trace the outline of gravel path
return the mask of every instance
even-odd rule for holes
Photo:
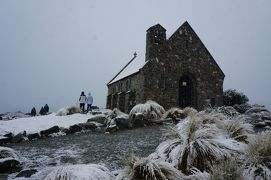
[[[34,141],[8,145],[17,151],[22,157],[26,158],[25,161],[24,168],[35,168],[39,169],[43,167],[67,164],[76,164],[99,163],[105,164],[109,169],[114,170],[121,168],[124,164],[125,158],[126,157],[133,153],[137,156],[144,157],[152,153],[155,149],[164,139],[162,134],[164,127],[162,126],[152,126],[150,127],[146,127],[128,130],[125,130],[110,134],[105,134],[101,132],[89,132],[45,139]]]

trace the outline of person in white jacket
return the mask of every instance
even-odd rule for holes
[[[91,107],[92,109],[93,99],[93,98],[90,92],[89,91],[87,98],[87,112],[92,111]]]
[[[85,104],[87,99],[84,93],[84,91],[82,91],[79,99],[80,107],[81,111],[84,113],[85,109]]]

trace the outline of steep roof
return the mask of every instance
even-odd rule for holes
[[[126,77],[134,74],[139,72],[140,69],[146,64],[145,59],[145,57],[141,55],[138,57],[136,53],[135,53],[133,58],[113,77],[113,79],[108,82],[107,85],[113,84],[114,83],[120,80],[121,80]]]
[[[201,40],[197,34],[191,26],[186,20],[168,39],[168,41],[176,37],[177,36],[179,36],[179,31],[184,28],[186,27],[190,29],[191,30],[194,35],[195,33],[196,38],[198,38],[198,39],[201,43],[202,45],[210,56],[214,63],[221,72],[223,75],[224,77],[225,75],[224,73],[217,63],[209,51]]]

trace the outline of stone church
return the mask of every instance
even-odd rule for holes
[[[197,35],[188,22],[184,22],[168,39],[166,36],[166,29],[159,24],[152,26],[147,30],[146,39],[146,49],[145,58],[138,58],[136,52],[134,56],[108,84],[107,107],[111,109],[117,107],[122,111],[128,113],[135,104],[143,103],[147,100],[151,100],[155,101],[161,105],[166,109],[173,107],[178,107],[183,108],[189,106],[200,110],[207,106],[219,106],[223,105],[223,83],[225,75],[216,62],[208,50]]]

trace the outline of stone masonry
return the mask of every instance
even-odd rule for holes
[[[107,108],[119,108],[120,110],[128,113],[133,106],[139,103],[143,103],[147,100],[153,100],[157,102],[166,109],[173,107],[185,107],[190,106],[200,110],[207,106],[219,106],[223,105],[223,83],[225,75],[207,49],[189,24],[186,22],[180,26],[170,38],[166,39],[166,29],[159,24],[151,27],[147,30],[146,41],[146,53],[145,58],[146,64],[138,71],[115,82],[107,84],[108,88],[107,104]]]

